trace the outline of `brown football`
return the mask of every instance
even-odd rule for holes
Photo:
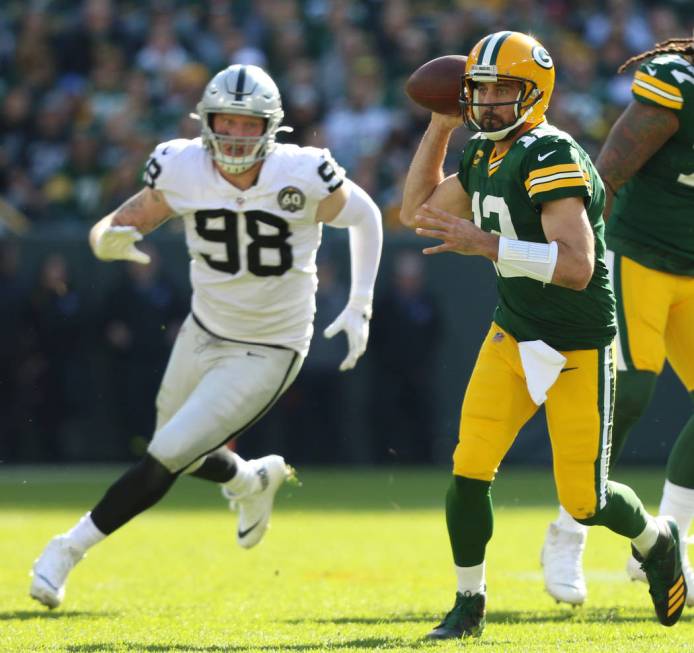
[[[451,115],[456,115],[460,113],[459,99],[461,90],[461,78],[464,73],[467,57],[460,55],[446,55],[426,62],[411,74],[405,85],[405,90],[408,96],[419,105],[433,112]]]

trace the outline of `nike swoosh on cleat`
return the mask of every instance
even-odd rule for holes
[[[578,369],[578,367],[565,367],[567,368],[563,368],[560,372],[561,373]]]
[[[36,574],[38,578],[39,578],[52,588],[53,590],[57,592],[58,588],[47,579],[44,575],[40,574]]]
[[[252,357],[264,358],[266,357],[262,355],[254,352],[248,351],[246,352],[247,356]]]
[[[258,520],[258,521],[247,529],[242,531],[243,530],[238,530],[238,536],[239,538],[243,538],[247,535],[252,531],[260,524],[261,520]]]

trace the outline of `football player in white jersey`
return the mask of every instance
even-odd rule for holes
[[[218,73],[208,84],[196,109],[203,128],[200,138],[171,140],[156,147],[145,168],[145,187],[90,230],[90,246],[101,260],[132,260],[146,265],[150,258],[134,244],[165,221],[179,215],[184,221],[193,291],[191,311],[178,336],[157,397],[157,425],[146,454],[107,490],[102,499],[70,531],[52,538],[33,566],[30,596],[51,609],[62,603],[67,575],[88,549],[161,499],[182,472],[221,484],[224,496],[239,508],[237,543],[248,549],[259,542],[267,528],[275,494],[290,472],[282,457],[273,455],[247,462],[224,445],[262,417],[296,378],[311,340],[317,283],[316,258],[323,223],[350,230],[351,290],[347,306],[324,333],[327,338],[345,330],[349,350],[339,370],[351,369],[366,349],[374,288],[382,245],[381,213],[368,195],[347,178],[327,150],[274,142],[283,118],[280,94],[273,80],[257,66],[233,65]]]

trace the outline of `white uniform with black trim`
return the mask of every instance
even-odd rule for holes
[[[145,169],[145,183],[163,193],[167,203],[184,219],[187,245],[191,256],[192,314],[183,326],[171,356],[157,399],[157,429],[147,451],[173,472],[195,468],[207,454],[247,428],[274,404],[298,373],[312,337],[317,283],[315,260],[323,226],[314,220],[319,202],[343,183],[343,173],[326,150],[282,144],[277,146],[263,164],[256,185],[242,192],[221,177],[199,139],[178,139],[157,145]]]
[[[191,256],[192,311],[205,327],[224,338],[285,346],[306,355],[311,337],[317,284],[315,259],[323,225],[315,223],[317,204],[342,184],[344,171],[336,165],[327,150],[288,144],[278,145],[264,162],[257,183],[245,192],[237,189],[221,176],[199,138],[191,140],[178,139],[158,145],[146,167],[145,179],[149,185],[162,192],[167,202],[184,219],[187,245]]]

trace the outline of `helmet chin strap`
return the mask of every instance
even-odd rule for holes
[[[485,137],[495,142],[507,138],[511,133],[513,131],[519,127],[524,123],[531,112],[529,108],[525,113],[520,116],[513,124],[500,130],[490,132],[481,130]]]

